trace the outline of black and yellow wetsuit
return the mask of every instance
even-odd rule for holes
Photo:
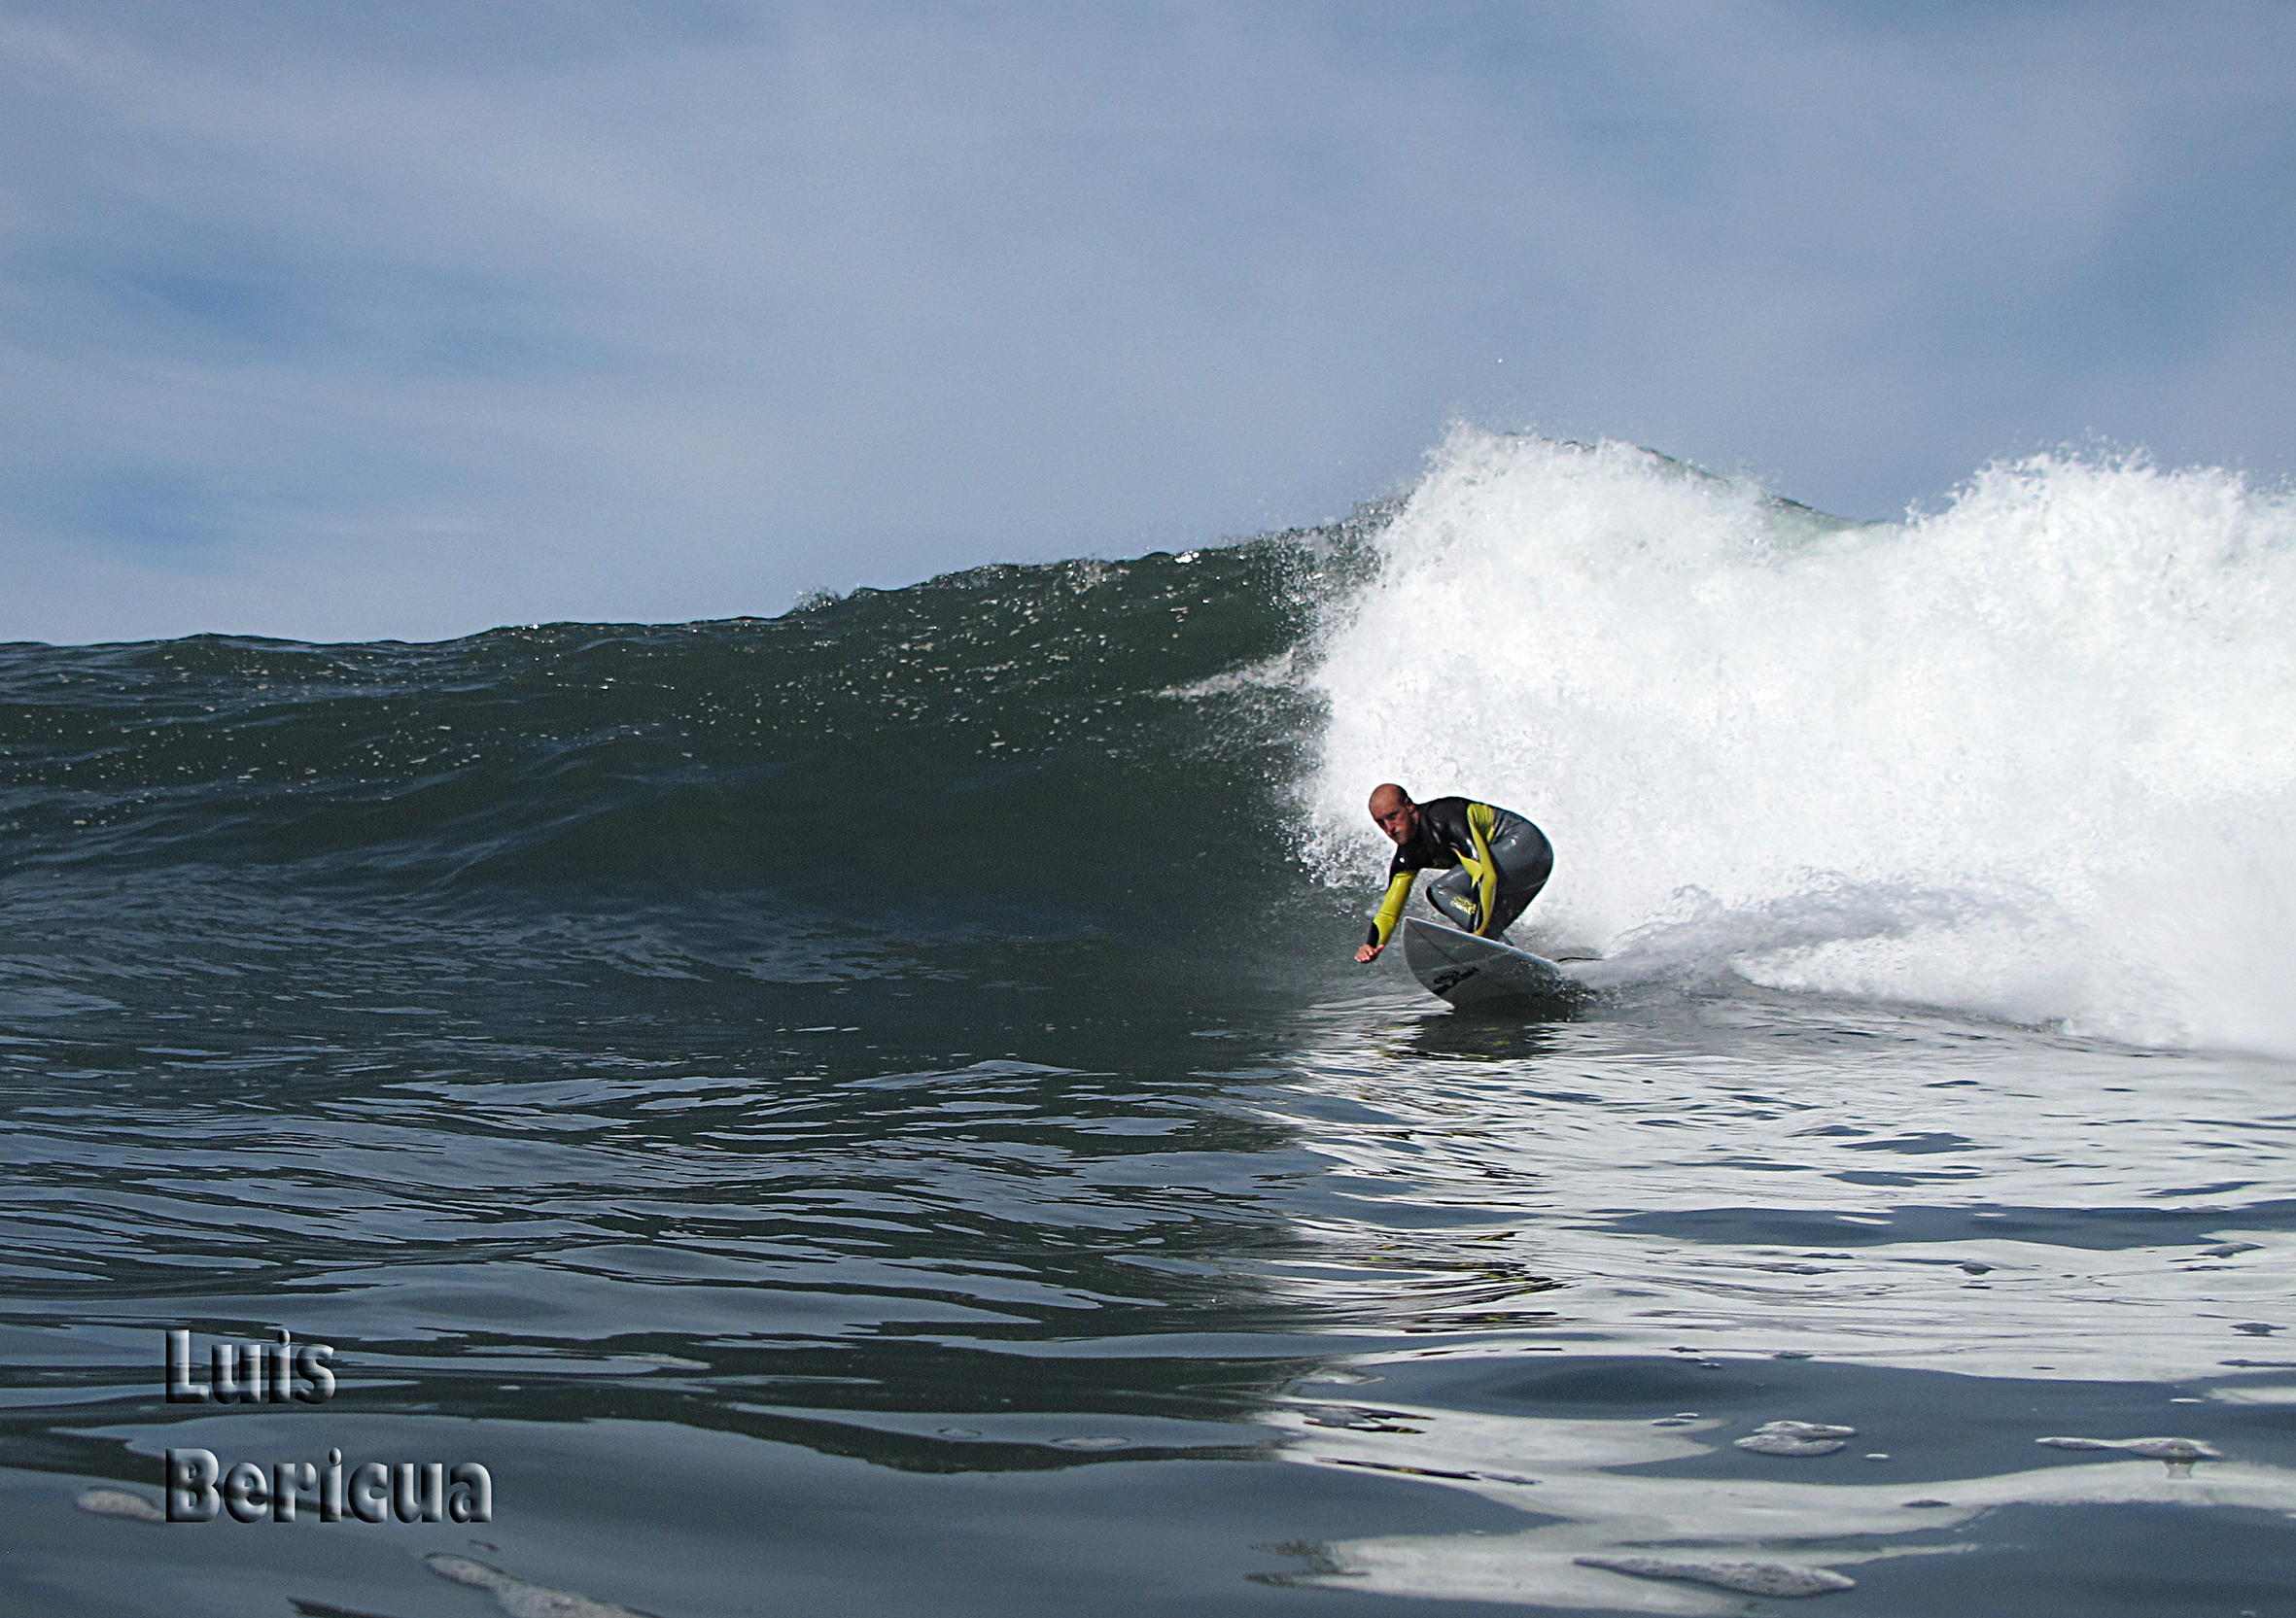
[[[1436,869],[1447,872],[1428,887],[1427,899],[1446,920],[1468,931],[1494,938],[1505,930],[1543,888],[1552,870],[1552,848],[1542,831],[1527,818],[1494,806],[1451,795],[1417,805],[1418,826],[1411,840],[1398,845],[1390,865],[1388,890],[1371,925],[1368,944],[1382,948],[1395,932],[1418,871]]]

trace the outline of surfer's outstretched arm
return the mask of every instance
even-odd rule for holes
[[[1416,872],[1411,870],[1393,872],[1385,897],[1372,921],[1366,943],[1356,953],[1357,963],[1367,963],[1374,959],[1390,940],[1409,897]]]

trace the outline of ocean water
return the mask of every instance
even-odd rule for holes
[[[1854,525],[1634,449],[1459,431],[1411,493],[1329,528],[1131,561],[992,568],[751,621],[513,628],[440,645],[313,646],[244,638],[0,651],[0,1613],[318,1615],[1484,1613],[1503,1607],[1604,1613],[2222,1614],[2296,1612],[2296,1142],[2295,510],[2229,473],[2065,457],[1990,468],[1934,514]],[[1601,995],[1573,1021],[1461,1016],[1353,951],[1381,869],[1361,798],[1386,777],[1500,801],[1548,828],[1559,870],[1516,940],[1585,956]],[[210,1393],[217,1358],[280,1338],[331,1353],[290,1399],[168,1398],[168,1332],[186,1332],[189,1394]],[[204,1522],[159,1522],[170,1451],[305,1484],[292,1523],[254,1490]],[[484,1521],[438,1510],[430,1467],[484,1468]],[[323,1521],[327,1468],[392,1467],[343,1520]]]

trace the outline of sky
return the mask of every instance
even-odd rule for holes
[[[2296,4],[1560,0],[1556,3],[778,4],[695,0],[0,0],[0,639],[116,640],[218,631],[310,639],[441,638],[510,622],[674,620],[780,612],[805,592],[893,585],[983,562],[1142,553],[1330,518],[1409,485],[1450,423],[1632,441],[1857,518],[1939,508],[1984,464],[2068,444],[2288,477],[2296,399]]]

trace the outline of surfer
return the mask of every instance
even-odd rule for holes
[[[1372,792],[1368,809],[1375,824],[1398,845],[1389,867],[1388,890],[1355,957],[1360,964],[1374,960],[1393,936],[1419,870],[1441,869],[1444,874],[1429,883],[1425,896],[1444,919],[1468,933],[1498,938],[1546,885],[1552,869],[1552,848],[1543,832],[1527,818],[1495,806],[1451,795],[1416,805],[1401,785],[1384,782]]]

